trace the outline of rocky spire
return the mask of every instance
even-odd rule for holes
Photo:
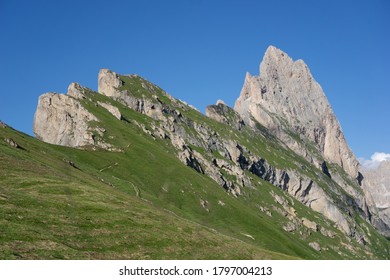
[[[314,143],[320,155],[327,161],[338,164],[352,177],[356,178],[358,174],[358,161],[347,144],[339,123],[320,85],[314,80],[307,65],[301,60],[294,61],[284,52],[270,45],[267,50],[260,65],[260,76],[252,76],[247,73],[241,93],[235,105],[235,110],[241,114],[250,125],[252,116],[258,122],[269,129],[294,151],[308,158],[318,165],[321,159],[314,153],[306,151],[296,136],[300,137],[302,141],[308,140]]]

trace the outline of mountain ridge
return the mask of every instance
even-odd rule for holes
[[[389,246],[371,225],[373,215],[377,215],[367,203],[359,181],[344,171],[339,164],[326,160],[317,147],[304,137],[291,133],[284,138],[264,124],[242,111],[236,111],[220,101],[206,108],[205,116],[187,104],[171,96],[157,86],[137,75],[121,75],[103,68],[98,74],[98,93],[74,83],[69,86],[67,95],[47,93],[40,98],[34,120],[34,129],[39,139],[63,147],[37,142],[31,143],[19,137],[15,140],[28,151],[36,145],[44,147],[56,154],[64,149],[68,154],[65,161],[73,171],[79,170],[97,179],[110,188],[114,188],[165,211],[249,243],[260,248],[299,258],[385,258]],[[290,143],[291,139],[306,150],[306,154],[296,153]],[[16,154],[26,155],[19,149]]]
[[[353,222],[349,221],[348,215],[344,215],[335,204],[332,192],[338,195],[342,194],[335,187],[328,193],[316,182],[306,176],[302,177],[299,171],[276,168],[265,159],[252,154],[251,150],[241,144],[219,137],[211,128],[192,121],[174,107],[178,106],[184,108],[182,103],[159,88],[136,75],[120,75],[108,69],[101,69],[98,76],[98,92],[117,101],[130,108],[147,116],[161,123],[152,126],[152,131],[142,127],[151,134],[170,139],[171,143],[178,151],[177,157],[181,162],[210,177],[222,187],[236,196],[240,195],[243,187],[252,185],[249,178],[242,172],[246,170],[285,190],[303,203],[335,222],[346,235],[355,235]],[[301,59],[295,62],[285,53],[271,45],[267,50],[260,66],[261,76],[254,80],[264,84],[255,84],[250,86],[251,91],[246,93],[248,74],[235,109],[243,118],[235,122],[243,124],[247,123],[256,130],[256,125],[261,124],[286,146],[299,154],[304,151],[303,156],[332,178],[331,172],[324,160],[327,156],[326,147],[333,144],[327,144],[327,139],[334,139],[328,135],[339,135],[339,147],[331,150],[338,153],[336,164],[343,168],[342,148],[348,151],[346,161],[351,160],[353,164],[353,174],[357,173],[358,163],[347,145],[337,120],[321,88],[312,77],[305,63]],[[361,188],[354,182],[338,175],[340,170],[335,170],[332,180],[341,186],[341,190],[353,197],[353,207],[360,209],[366,219],[371,215]],[[206,111],[206,116],[222,122],[226,115],[234,115],[233,111],[220,102],[215,108],[223,108],[210,113],[210,105]],[[295,139],[289,132],[285,133],[286,124],[310,140],[315,140],[318,146],[317,150],[310,151],[305,147],[306,143]],[[269,100],[268,109],[277,110],[269,115],[268,120],[264,122],[262,117],[267,110],[250,110],[251,106],[257,108],[257,104],[263,100],[267,93],[274,91]],[[104,129],[97,127],[97,134],[84,134],[83,139],[90,138],[89,144],[97,144],[103,147],[111,144],[91,140],[103,137]],[[290,99],[296,97],[297,101],[287,105],[287,112],[284,104],[279,101],[291,90]],[[134,83],[133,79],[139,79],[141,89],[129,91],[128,85]],[[240,105],[243,96],[249,101],[248,110],[243,111]],[[225,159],[213,159],[212,151],[217,151]],[[317,98],[308,103],[303,103],[312,92]],[[306,133],[306,127],[311,121],[315,123],[313,128]],[[206,155],[193,148],[201,148],[212,152]],[[276,95],[275,90],[282,96],[275,101],[271,98]],[[294,110],[299,102],[301,109],[301,115]],[[229,176],[234,176],[236,180],[229,180]],[[298,82],[294,81],[294,76],[298,76]],[[315,121],[316,115],[323,116]],[[348,201],[347,195],[341,200]],[[321,106],[317,107],[318,97]],[[351,170],[347,168],[346,172],[350,174]],[[278,107],[277,103],[282,104],[282,108]],[[300,127],[295,125],[304,122]],[[278,115],[278,110],[284,113]],[[189,126],[193,131],[187,131]],[[316,124],[323,125],[316,128]],[[356,238],[361,239],[359,233]],[[150,95],[147,91],[155,93]]]

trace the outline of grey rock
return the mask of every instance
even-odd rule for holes
[[[233,127],[238,130],[243,129],[241,128],[245,125],[244,122],[238,113],[228,106],[222,101],[218,100],[217,105],[211,105],[206,107],[206,116],[219,122],[227,124]]]
[[[366,169],[362,169],[362,171],[364,178],[362,186],[365,194],[367,205],[370,211],[372,223],[385,235],[390,237],[390,161],[382,161],[378,168]]]
[[[321,247],[319,243],[315,242],[310,242],[309,245],[311,247],[315,250],[317,251],[321,251]]]
[[[117,98],[121,96],[121,92],[117,89],[122,85],[122,81],[120,80],[119,75],[112,71],[108,69],[101,69],[98,76],[98,92],[111,97],[115,97]]]
[[[327,229],[323,227],[320,227],[320,233],[325,236],[327,237],[331,237],[332,238],[336,236],[336,233],[333,231]]]
[[[4,141],[9,145],[14,148],[21,148],[17,142],[16,142],[11,138],[4,138]]]
[[[251,124],[251,117],[264,126],[296,152],[307,157],[317,158],[315,154],[307,155],[303,151],[301,144],[291,136],[291,132],[300,135],[314,143],[319,152],[326,160],[338,164],[353,178],[357,177],[359,163],[348,146],[339,124],[327,99],[321,87],[313,78],[306,64],[301,60],[294,61],[284,52],[270,45],[260,65],[260,76],[252,76],[247,72],[241,93],[235,105],[235,109],[243,118],[245,122]]]
[[[114,106],[108,103],[100,102],[98,102],[99,105],[104,108],[116,118],[119,120],[123,119],[122,118],[122,115],[117,107]]]
[[[76,83],[71,83],[68,88],[68,94],[47,93],[40,96],[34,117],[33,130],[36,137],[41,140],[53,144],[80,148],[87,147],[97,147],[111,151],[119,152],[121,149],[116,148],[102,140],[105,132],[104,128],[94,125],[92,128],[90,122],[99,122],[98,118],[87,110],[80,102],[86,98],[85,93],[90,90]]]
[[[292,222],[288,222],[284,227],[283,225],[283,229],[288,232],[294,232],[296,229],[297,231],[297,229],[296,225]]]
[[[311,221],[306,218],[303,217],[302,220],[301,219],[303,225],[309,229],[316,232],[317,230],[318,232],[318,226],[315,222]]]
[[[77,99],[85,99],[84,91],[88,88],[86,88],[78,84],[79,83],[71,83],[68,88],[68,96],[70,96]]]
[[[66,146],[78,147],[96,144],[95,143],[92,130],[91,132],[88,122],[92,121],[99,121],[96,117],[84,108],[78,100],[68,95],[52,93],[47,93],[40,96],[37,109],[35,114],[33,127],[34,133],[37,138],[49,143]]]

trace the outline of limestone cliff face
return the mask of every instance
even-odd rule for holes
[[[260,65],[260,76],[251,76],[248,72],[240,95],[235,105],[235,110],[241,114],[247,123],[251,123],[251,117],[267,128],[293,150],[319,165],[319,159],[312,153],[303,148],[299,142],[294,139],[294,134],[302,139],[312,141],[318,151],[327,161],[338,164],[353,178],[357,178],[359,164],[353,153],[348,146],[340,126],[326,97],[321,87],[313,78],[306,64],[301,60],[294,61],[284,52],[270,45]]]
[[[363,189],[367,198],[367,201],[372,211],[372,215],[371,219],[373,224],[384,234],[390,237],[390,161],[383,161],[378,168],[370,169],[363,169],[362,172],[365,178],[363,181]]]
[[[109,150],[116,150],[109,144],[104,142],[102,138],[105,131],[104,127],[95,126],[91,126],[91,121],[99,122],[98,118],[90,112],[82,105],[81,100],[86,99],[85,92],[90,90],[76,83],[71,83],[68,88],[68,94],[47,93],[40,96],[36,112],[34,116],[33,129],[35,136],[42,141],[58,145],[81,148],[86,146],[93,147],[97,147]],[[103,107],[120,120],[121,115],[118,109],[110,104],[101,103],[96,105]]]
[[[74,147],[92,145],[94,144],[93,134],[90,130],[88,124],[91,121],[98,121],[98,119],[81,105],[77,98],[81,98],[83,96],[80,85],[73,83],[68,87],[68,95],[52,93],[47,93],[40,96],[37,109],[34,117],[33,130],[37,138],[49,143]]]

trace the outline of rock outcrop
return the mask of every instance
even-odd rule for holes
[[[210,105],[206,107],[206,116],[219,122],[227,124],[235,128],[235,129],[239,130],[245,125],[240,115],[222,101],[218,100],[216,104],[217,105]]]
[[[313,78],[306,64],[301,60],[294,61],[284,52],[270,45],[260,65],[260,76],[252,76],[247,72],[241,93],[235,105],[235,110],[240,113],[247,123],[253,123],[252,118],[267,128],[293,150],[319,165],[321,160],[315,153],[308,152],[301,142],[307,140],[313,143],[317,150],[327,161],[338,164],[342,168],[353,178],[358,178],[358,162],[347,144],[340,126],[326,97],[321,87]]]
[[[116,118],[119,120],[123,119],[122,118],[122,116],[118,108],[108,103],[100,102],[98,102],[98,106],[99,105],[104,108],[111,114]]]
[[[71,96],[62,94],[52,93],[47,93],[40,96],[37,109],[34,118],[33,130],[37,138],[49,143],[66,146],[77,147],[90,145],[94,145],[93,133],[90,131],[89,122],[92,121],[99,121],[96,117],[84,108],[78,100]]]
[[[371,211],[371,219],[373,224],[386,236],[390,237],[390,161],[382,161],[378,168],[367,169],[363,169],[362,171],[364,178],[363,183],[363,187],[367,201],[370,207]]]
[[[91,122],[99,122],[98,118],[90,112],[82,105],[81,100],[86,98],[85,93],[92,91],[76,83],[71,83],[68,88],[68,94],[47,93],[40,96],[36,112],[34,116],[33,130],[36,138],[49,143],[58,145],[74,147],[98,147],[112,151],[117,150],[110,145],[102,140],[105,129],[96,125],[91,125]],[[106,103],[105,108],[118,119],[120,113],[114,109],[115,107]]]

